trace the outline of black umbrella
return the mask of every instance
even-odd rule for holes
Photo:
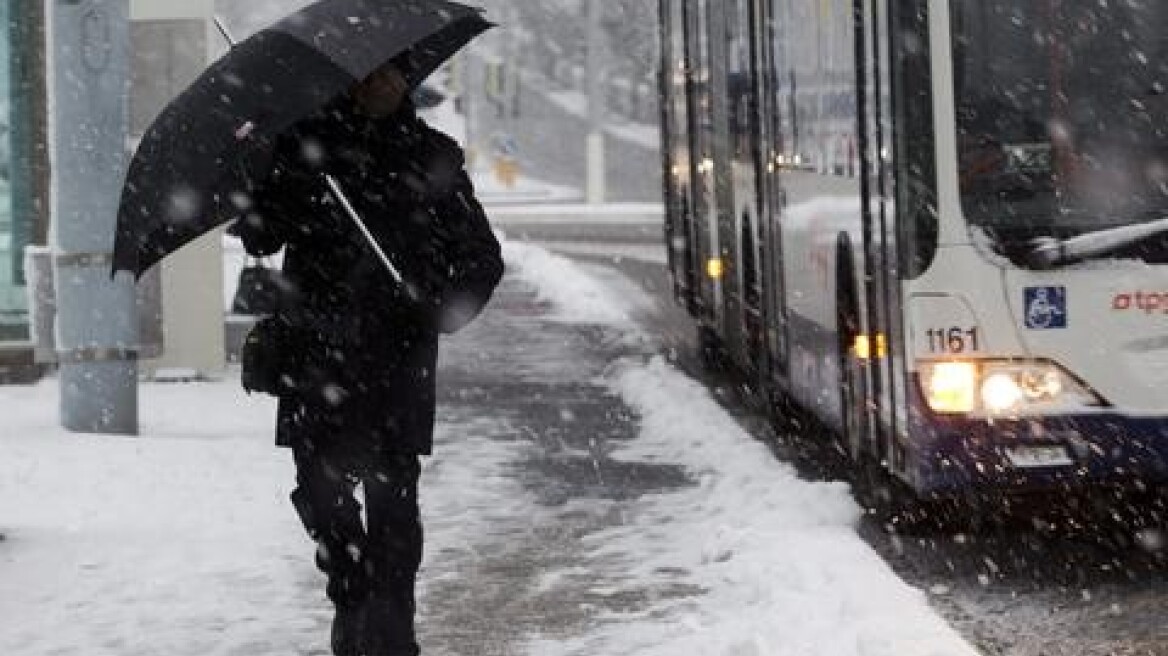
[[[234,46],[164,109],[144,136],[130,164],[120,202],[112,271],[126,270],[138,276],[181,246],[238,215],[246,205],[248,191],[262,179],[272,161],[276,136],[292,124],[314,112],[389,61],[395,61],[415,87],[470,40],[491,26],[478,10],[447,0],[319,0]]]

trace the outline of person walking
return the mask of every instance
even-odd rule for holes
[[[236,199],[243,212],[230,228],[252,256],[263,257],[285,248],[277,311],[249,333],[243,356],[245,388],[278,395],[277,444],[292,448],[297,482],[291,502],[316,546],[316,563],[327,577],[326,594],[336,607],[330,642],[336,656],[413,656],[420,653],[415,634],[415,582],[424,544],[417,497],[421,457],[432,452],[436,402],[435,379],[439,335],[456,331],[473,319],[489,300],[504,271],[500,248],[464,169],[464,155],[455,141],[426,125],[412,107],[403,63],[394,59],[315,114],[294,125],[278,138],[270,176],[247,198]],[[370,234],[401,275],[397,281],[347,213],[346,202],[365,221]],[[330,175],[348,195],[347,201],[331,191],[323,176]],[[364,491],[364,508],[354,492]]]

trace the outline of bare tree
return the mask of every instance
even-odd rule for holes
[[[656,6],[654,0],[605,0],[604,28],[609,39],[612,65],[616,74],[636,82],[647,82],[653,79],[657,66],[658,39]]]

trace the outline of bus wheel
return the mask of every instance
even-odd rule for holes
[[[867,401],[863,365],[854,350],[853,343],[860,330],[857,306],[854,295],[849,287],[844,287],[837,305],[839,387],[840,401],[841,451],[856,465],[866,451],[867,426],[865,405]]]
[[[866,425],[863,405],[865,397],[863,386],[864,382],[860,362],[848,349],[841,358],[841,372],[840,377],[843,438],[842,445],[847,455],[854,463],[858,463],[865,453],[864,444]]]
[[[866,452],[857,464],[856,499],[866,513],[884,531],[891,534],[910,536],[930,536],[951,530],[960,524],[952,502],[921,497],[907,485],[893,476],[876,457]]]
[[[726,371],[727,359],[724,347],[721,340],[710,326],[704,325],[699,325],[697,331],[697,346],[699,359],[702,367],[707,371],[716,373]]]

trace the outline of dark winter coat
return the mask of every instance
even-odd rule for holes
[[[462,152],[453,140],[430,128],[409,109],[390,119],[375,120],[355,114],[339,103],[290,130],[279,142],[277,164],[270,179],[255,193],[250,211],[232,227],[252,255],[272,254],[286,245],[280,306],[276,317],[288,326],[288,391],[280,396],[276,442],[281,445],[337,445],[362,459],[378,452],[430,454],[435,413],[435,372],[439,334],[456,331],[473,318],[488,301],[503,272],[500,249],[465,171]],[[411,297],[393,279],[327,188],[321,174],[332,173],[385,252],[418,293]]]

